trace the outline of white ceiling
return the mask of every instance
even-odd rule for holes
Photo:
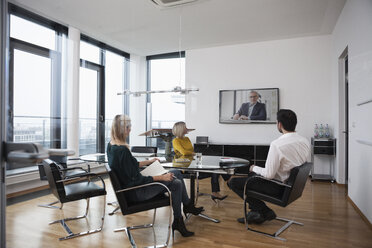
[[[82,33],[125,51],[139,55],[149,55],[216,46],[308,36],[331,34],[346,0],[201,0],[196,3],[168,9],[162,9],[153,4],[150,0],[12,0],[11,2],[62,24],[80,29]]]

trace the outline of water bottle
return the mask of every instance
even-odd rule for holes
[[[325,136],[326,138],[330,138],[330,132],[328,124],[326,124],[325,131]]]
[[[319,129],[317,124],[315,124],[314,131],[314,138],[318,138],[319,136]]]
[[[319,132],[319,136],[318,134],[319,138],[323,138],[324,136],[324,129],[323,124],[320,124]]]

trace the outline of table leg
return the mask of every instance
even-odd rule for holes
[[[190,174],[190,199],[194,205],[195,201],[195,173],[191,173],[193,174]],[[215,223],[219,223],[220,221],[220,220],[209,217],[209,216],[202,213],[198,215],[198,216],[206,219],[211,221]],[[186,222],[192,215],[192,214],[188,214],[186,217]]]
[[[193,173],[191,174],[190,175],[190,198],[192,202],[192,204],[195,204],[195,174]]]

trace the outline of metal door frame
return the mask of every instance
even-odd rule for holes
[[[6,115],[7,108],[6,104],[7,100],[6,88],[7,76],[7,70],[8,64],[6,63],[7,59],[6,52],[9,46],[8,33],[8,29],[7,0],[1,0],[0,5],[0,28],[1,38],[0,45],[1,43],[0,56],[0,102],[1,100],[0,107],[0,248],[6,248],[6,202],[5,179],[5,164],[3,150],[4,150],[4,146],[3,142],[5,141],[6,135],[7,122],[6,118],[7,114]]]

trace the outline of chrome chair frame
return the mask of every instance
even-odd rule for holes
[[[169,243],[172,221],[172,216],[173,212],[172,205],[171,192],[168,187],[161,183],[155,182],[151,183],[150,183],[123,189],[114,192],[117,194],[136,189],[146,187],[153,185],[159,185],[165,188],[167,192],[169,195],[169,217],[168,230],[167,239],[165,243],[160,245],[146,246],[146,248],[155,247],[167,247]],[[137,246],[133,237],[130,231],[131,230],[154,227],[156,215],[156,209],[155,207],[154,211],[152,223],[148,224],[132,226],[119,228],[115,229],[114,232],[116,232],[125,231],[131,244],[133,248],[137,247]],[[155,231],[153,228],[154,238],[155,236]],[[155,240],[156,242],[156,237]]]
[[[106,188],[104,180],[99,176],[93,173],[86,173],[82,174],[76,174],[64,179],[55,181],[56,185],[58,183],[63,183],[63,187],[65,187],[65,183],[67,182],[72,183],[75,181],[84,179],[90,181],[92,176],[100,179],[102,183],[105,194],[100,196],[104,196],[103,205],[103,211],[101,219],[101,223],[100,227],[95,229],[77,233],[72,232],[66,222],[68,221],[86,218],[89,210],[89,203],[90,198],[86,198],[87,204],[85,212],[85,214],[80,216],[66,218],[50,222],[49,225],[57,223],[60,223],[65,230],[68,234],[67,236],[59,238],[60,241],[70,239],[77,237],[94,233],[99,232],[101,231],[103,227],[104,221],[106,202]],[[49,163],[55,163],[47,160],[48,166],[50,166]],[[70,200],[66,202],[70,202],[72,200]]]
[[[277,184],[277,185],[285,187],[288,190],[292,190],[295,185],[290,185],[276,180],[270,179],[265,178],[259,175],[257,175],[252,177],[247,180],[244,186],[244,216],[245,226],[248,231],[250,231],[258,233],[264,235],[268,237],[274,238],[282,241],[286,241],[286,239],[278,236],[283,232],[287,229],[287,228],[293,224],[298,224],[296,225],[304,226],[304,224],[296,221],[280,217],[276,217],[275,219],[281,221],[286,223],[280,227],[277,231],[273,233],[269,233],[257,230],[249,227],[247,220],[247,206],[248,204],[246,198],[247,200],[247,185],[248,181],[254,178],[258,178],[265,181]],[[280,206],[284,207],[301,196],[300,194],[297,198],[289,199],[290,202],[286,202],[285,204]],[[311,166],[308,167],[307,175],[309,174]],[[298,167],[301,167],[308,164],[309,163],[306,163]],[[303,186],[303,188],[306,183],[306,181]],[[291,173],[292,175],[292,170]],[[301,193],[302,195],[302,190]]]
[[[86,199],[87,203],[86,210],[84,215],[62,219],[50,222],[49,224],[51,224],[60,223],[68,234],[68,236],[63,237],[59,238],[60,241],[63,240],[71,239],[77,237],[94,233],[99,232],[102,230],[104,222],[105,211],[106,201],[106,195],[104,195],[103,206],[103,211],[101,219],[101,224],[99,228],[82,232],[78,233],[73,233],[66,223],[67,221],[80,219],[82,218],[86,218],[89,210],[89,206],[90,198]],[[66,179],[57,181],[57,183],[62,182],[67,182],[75,180],[79,178],[88,176],[94,176],[98,177],[101,181],[105,189],[105,183],[103,179],[99,176],[95,174],[91,173],[87,174],[81,175],[77,175]]]

